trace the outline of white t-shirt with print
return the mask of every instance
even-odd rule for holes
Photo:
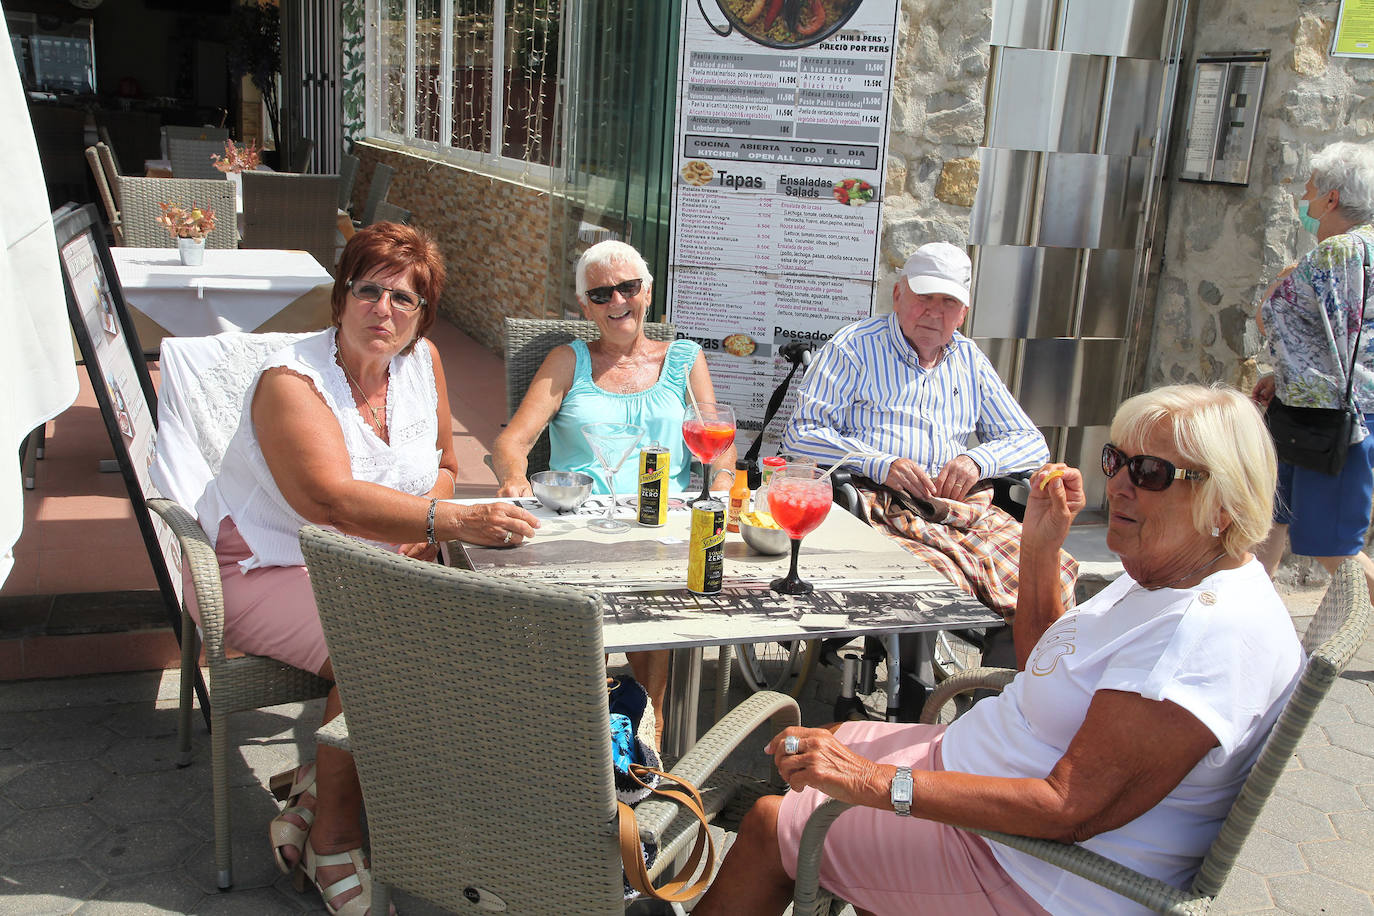
[[[1172,701],[1192,714],[1214,734],[1218,743],[1161,803],[1120,828],[1097,835],[1082,845],[1120,863],[1182,888],[1191,881],[1303,667],[1304,657],[1289,616],[1260,563],[1253,560],[1239,569],[1216,572],[1191,589],[1144,590],[1126,574],[1048,628],[1031,652],[1026,667],[1000,696],[980,702],[948,728],[942,746],[944,769],[1002,777],[1044,778],[1061,758],[1083,722],[1095,691],[1106,689],[1134,692],[1148,699]],[[993,853],[1010,876],[1045,908],[1054,914],[1147,913],[1122,896],[1030,856],[991,842]],[[1166,746],[1170,736],[1158,735],[1159,745]]]

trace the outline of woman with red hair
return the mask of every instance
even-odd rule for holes
[[[297,538],[304,523],[320,525],[420,558],[433,558],[442,539],[490,545],[516,544],[533,534],[537,521],[520,507],[501,503],[468,508],[440,501],[454,496],[457,468],[444,375],[437,348],[423,336],[434,321],[446,273],[437,245],[424,233],[404,225],[383,222],[358,231],[343,251],[332,295],[332,326],[276,352],[259,368],[239,426],[226,451],[221,470],[195,509],[215,545],[223,583],[226,641],[241,651],[271,657],[333,680],[332,668]],[[299,868],[315,883],[330,913],[366,914],[371,895],[362,851],[361,792],[350,755],[321,745],[315,762],[295,771],[286,809],[272,822],[270,833],[277,866],[287,874]],[[341,712],[337,686],[326,701],[325,722]]]

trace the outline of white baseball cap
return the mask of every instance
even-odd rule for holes
[[[915,294],[942,294],[952,296],[968,307],[970,298],[969,289],[971,281],[971,261],[963,249],[950,243],[941,241],[923,244],[905,263],[900,273],[901,277]]]

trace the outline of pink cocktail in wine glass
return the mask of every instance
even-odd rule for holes
[[[801,540],[822,523],[828,514],[832,501],[832,491],[828,474],[811,465],[788,465],[775,472],[770,481],[768,492],[769,509],[773,518],[788,534],[792,544],[790,569],[788,575],[770,582],[770,589],[783,594],[796,595],[807,594],[814,590],[812,585],[800,579],[797,569]]]
[[[733,410],[729,405],[709,403],[696,403],[689,406],[682,425],[684,441],[691,452],[702,464],[703,488],[698,500],[709,499],[710,464],[728,449],[734,441],[736,433],[736,422]]]

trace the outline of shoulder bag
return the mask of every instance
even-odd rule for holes
[[[1343,467],[1355,427],[1364,422],[1353,400],[1354,373],[1364,321],[1364,310],[1368,297],[1368,277],[1364,260],[1361,266],[1363,285],[1360,318],[1350,355],[1344,404],[1337,408],[1311,408],[1286,405],[1275,396],[1270,402],[1265,417],[1279,461],[1333,476],[1338,475]]]

